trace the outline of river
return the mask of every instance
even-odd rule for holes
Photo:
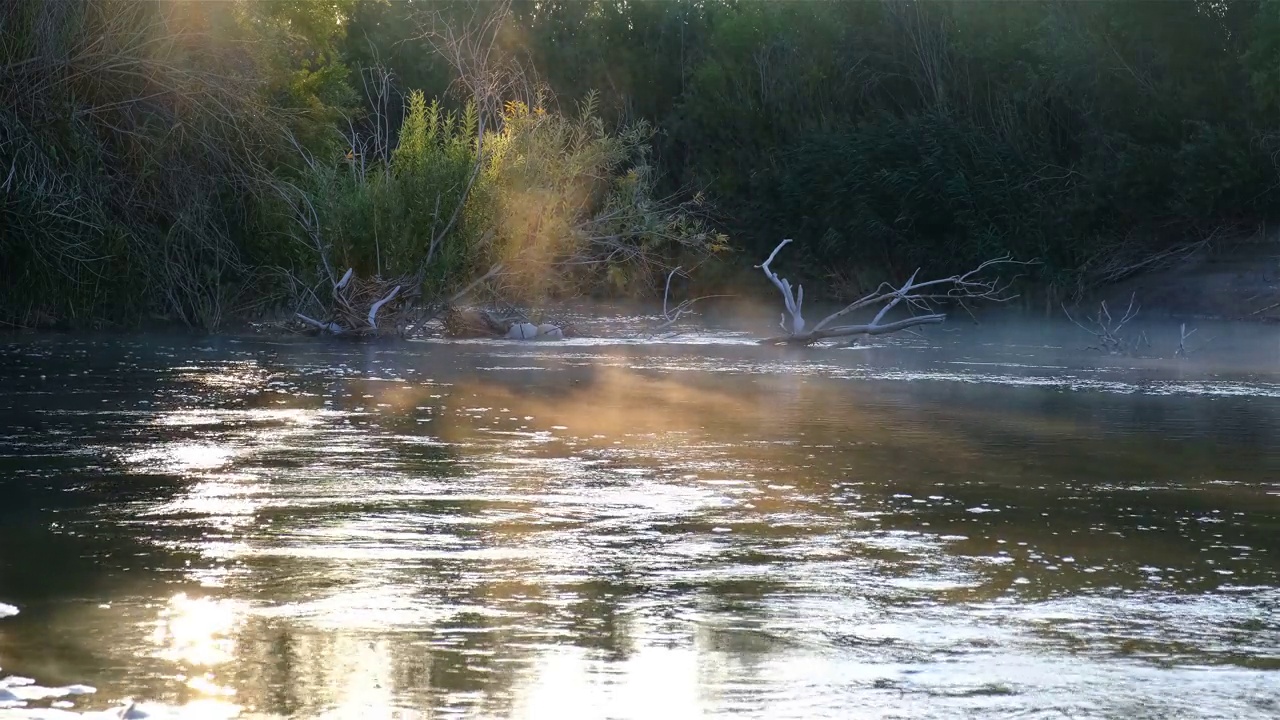
[[[132,697],[149,717],[448,718],[1278,718],[1280,709],[1280,343],[1270,327],[1228,329],[1199,360],[1105,358],[1073,349],[1068,328],[1007,327],[888,338],[854,348],[791,350],[756,347],[734,329],[696,331],[662,342],[347,342],[263,337],[14,335],[0,345],[0,716],[52,718],[108,711]]]

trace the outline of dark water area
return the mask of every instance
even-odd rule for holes
[[[698,330],[664,342],[577,340],[559,344],[406,342],[342,343],[312,339],[24,336],[0,345],[0,717],[75,717],[112,710],[131,697],[149,717],[795,718],[1280,718],[1280,335],[1266,327],[1220,328],[1213,346],[1189,360],[1100,357],[1075,350],[1069,327],[1002,326],[888,338],[854,348],[787,350],[757,347],[735,330]]]

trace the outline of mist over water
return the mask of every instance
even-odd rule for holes
[[[720,316],[665,341],[582,338],[552,345],[489,341],[350,343],[308,339],[36,336],[9,339],[0,356],[0,694],[0,715],[49,717],[107,710],[132,697],[153,717],[847,718],[1165,718],[1270,718],[1280,714],[1280,335],[1269,326],[1201,326],[1190,359],[1175,359],[1176,324],[1143,325],[1152,346],[1133,357],[1100,356],[1080,329],[1062,322],[964,323],[837,348],[763,349],[751,341],[774,321]],[[602,324],[641,331],[645,319],[621,315]]]

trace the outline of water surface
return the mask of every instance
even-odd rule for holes
[[[1244,329],[1253,352],[1227,353],[1234,362],[1099,358],[1074,351],[1056,335],[994,329],[891,339],[868,347],[798,351],[757,348],[732,331],[695,333],[664,343],[338,343],[303,339],[32,336],[0,345],[0,677],[0,712],[25,717],[107,710],[132,697],[153,717],[674,718],[1268,718],[1280,715],[1280,386],[1275,337]]]

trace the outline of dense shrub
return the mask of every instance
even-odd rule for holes
[[[654,288],[672,257],[722,247],[731,235],[739,264],[757,262],[781,237],[794,237],[800,271],[844,278],[846,290],[921,266],[947,272],[1004,253],[1043,261],[1034,280],[1067,294],[1224,228],[1255,226],[1271,219],[1280,203],[1280,40],[1280,1],[1204,2],[883,2],[730,0],[641,3],[512,1],[486,57],[510,75],[480,104],[423,32],[442,23],[464,32],[506,4],[457,0],[405,3],[376,0],[267,1],[14,0],[0,7],[0,319],[7,323],[135,321],[158,316],[207,327],[253,308],[289,302],[343,265],[368,276],[418,274],[428,292],[442,291],[502,261],[511,272],[506,290],[529,299],[587,291],[636,292]],[[556,98],[587,98],[581,107],[560,107]]]

